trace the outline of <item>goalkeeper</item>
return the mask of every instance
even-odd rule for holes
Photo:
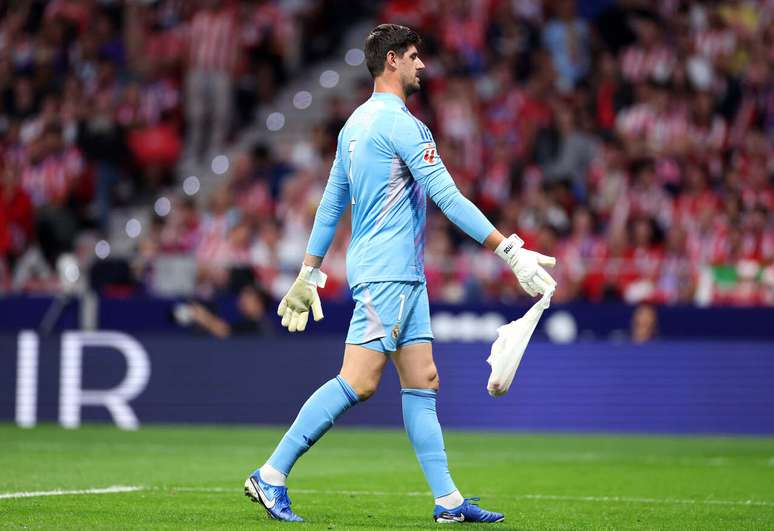
[[[320,268],[345,207],[352,205],[352,235],[347,256],[347,276],[355,302],[340,373],[311,395],[267,462],[245,480],[245,494],[262,504],[272,518],[289,521],[303,521],[291,509],[285,481],[297,459],[322,437],[342,413],[374,394],[388,359],[392,359],[400,379],[404,425],[435,500],[433,519],[438,522],[499,522],[505,516],[483,509],[461,495],[450,474],[435,405],[439,382],[433,358],[429,309],[423,264],[426,194],[431,198],[454,224],[509,263],[522,287],[532,296],[552,290],[555,284],[542,265],[553,265],[555,259],[524,249],[517,235],[505,238],[468,199],[462,196],[442,162],[429,129],[408,111],[405,98],[420,89],[420,74],[425,67],[418,55],[419,36],[407,27],[385,23],[376,27],[365,40],[366,65],[374,79],[374,94],[353,112],[339,134],[335,159],[316,216],[299,276],[279,305],[282,323],[291,333],[306,329],[310,311],[316,321],[324,318],[316,288],[324,285],[326,277]]]

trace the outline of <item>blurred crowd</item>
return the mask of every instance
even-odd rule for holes
[[[423,10],[416,4],[395,0],[385,5],[383,19],[404,19],[421,30],[429,59],[425,93],[413,111],[433,125],[441,156],[465,194],[472,196],[503,232],[517,231],[530,247],[558,257],[556,301],[622,299],[628,302],[774,304],[774,54],[774,2],[736,0],[703,2],[662,1],[575,2],[571,0],[507,2],[450,2],[439,20],[434,9]],[[471,248],[439,218],[428,231],[428,279],[440,298],[459,301],[474,292],[498,297],[509,274],[487,253]]]
[[[239,132],[252,125],[256,108],[272,101],[282,86],[303,67],[327,56],[338,46],[344,28],[359,11],[336,15],[330,1],[277,2],[264,0],[0,0],[0,265],[0,292],[55,292],[63,288],[57,264],[62,254],[75,253],[84,271],[110,251],[94,253],[96,240],[108,237],[115,212],[123,207],[152,205],[163,191],[175,187],[180,176],[200,170],[238,138]],[[184,249],[193,242],[179,241],[174,248]]]
[[[556,302],[622,300],[630,303],[772,305],[774,299],[774,3],[770,0],[585,0],[389,0],[360,6],[377,21],[408,24],[422,35],[423,90],[411,99],[408,107],[432,129],[441,157],[463,193],[477,204],[504,234],[519,233],[529,248],[558,257]],[[102,238],[116,206],[138,202],[155,211],[126,263],[129,292],[151,291],[165,258],[185,255],[195,262],[193,291],[205,298],[258,285],[264,294],[280,297],[297,272],[333,155],[337,133],[352,110],[369,96],[372,86],[363,65],[363,80],[354,91],[332,91],[322,122],[310,123],[293,142],[260,144],[239,151],[230,144],[241,129],[252,126],[255,106],[269,103],[288,79],[303,77],[305,66],[334,52],[346,20],[333,20],[331,2],[52,1],[11,3],[3,8],[0,29],[0,127],[3,157],[0,209],[0,290],[56,290],[55,259],[67,251],[94,262],[94,238]],[[425,261],[431,299],[452,302],[525,298],[502,262],[464,236],[433,207],[429,208]],[[189,169],[225,152],[229,154],[223,176],[205,199],[174,192]],[[322,297],[347,298],[344,263],[350,228],[345,218],[323,265],[330,278]]]

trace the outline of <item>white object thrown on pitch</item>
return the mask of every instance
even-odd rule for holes
[[[553,290],[545,293],[526,313],[523,317],[498,328],[498,337],[492,345],[490,355],[486,361],[491,365],[491,371],[487,386],[487,390],[492,397],[499,397],[508,392],[529,341],[544,310],[548,309]]]

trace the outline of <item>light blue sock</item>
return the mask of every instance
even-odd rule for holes
[[[327,432],[340,415],[359,401],[357,394],[340,375],[328,381],[314,392],[304,404],[300,410],[294,422],[286,433],[269,459],[268,463],[287,476],[295,463],[315,442]]]
[[[432,492],[434,498],[445,496],[457,490],[448,470],[448,463],[441,429],[436,412],[436,391],[429,389],[415,389],[405,388],[401,390],[403,411],[404,425],[408,435]]]

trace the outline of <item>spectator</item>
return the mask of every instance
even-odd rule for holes
[[[632,317],[631,328],[631,341],[636,344],[641,344],[652,341],[657,338],[658,330],[658,318],[656,310],[654,306],[647,304],[643,304],[636,307]]]
[[[201,238],[201,214],[193,200],[187,199],[176,199],[171,208],[171,212],[163,223],[159,237],[161,249],[166,252],[173,253],[189,254],[195,251]]]
[[[651,80],[661,83],[665,83],[669,81],[676,67],[677,59],[673,50],[667,46],[660,27],[661,22],[654,13],[644,12],[634,19],[634,26],[637,37],[637,42],[625,50],[621,55],[621,69],[624,79],[633,83],[639,83]]]
[[[550,52],[554,67],[557,73],[557,89],[561,92],[569,92],[588,74],[590,63],[590,31],[585,21],[577,16],[575,12],[575,0],[559,0],[552,3],[553,16],[549,19],[543,30],[543,44]]]
[[[247,285],[239,291],[237,299],[237,317],[230,321],[221,316],[212,308],[199,302],[177,305],[174,310],[174,319],[182,326],[194,325],[201,330],[221,339],[235,335],[241,335],[245,334],[266,336],[273,335],[273,326],[267,315],[268,298],[260,289],[253,285]]]
[[[233,206],[233,198],[224,184],[214,191],[210,199],[210,207],[208,212],[202,220],[200,236],[196,250],[196,256],[198,264],[198,280],[201,293],[204,297],[209,298],[217,291],[225,287],[228,279],[228,270],[231,264],[234,242],[241,243],[243,230],[235,230],[239,221],[239,213]]]
[[[572,109],[563,105],[556,105],[554,113],[556,124],[550,128],[541,130],[536,141],[536,159],[542,165],[543,173],[547,182],[554,183],[564,180],[568,180],[575,196],[585,202],[587,195],[586,183],[588,168],[595,155],[596,143],[592,136],[579,128]]]
[[[100,228],[107,232],[110,212],[113,202],[112,197],[114,188],[122,178],[122,167],[126,167],[127,161],[125,130],[115,119],[111,98],[108,94],[102,93],[97,96],[92,107],[87,105],[78,124],[78,144],[88,161],[95,166],[97,214]]]
[[[21,255],[32,239],[34,218],[32,203],[29,196],[19,182],[18,174],[11,161],[6,161],[6,165],[2,171],[2,179],[0,183],[0,256],[7,265],[12,264]]]
[[[29,195],[36,208],[37,226],[36,230],[41,248],[49,264],[54,264],[57,257],[63,252],[70,250],[77,231],[77,220],[74,212],[68,205],[72,198],[72,194],[83,172],[83,160],[78,149],[64,147],[61,125],[49,124],[39,138],[30,143],[26,152],[26,156],[20,168],[22,186]]]
[[[687,248],[685,231],[678,225],[671,225],[666,238],[663,260],[659,269],[659,275],[655,286],[656,292],[653,298],[655,302],[673,304],[688,304],[692,303],[699,275],[699,271],[694,262],[690,259]]]
[[[237,13],[232,2],[218,2],[214,0],[203,0],[201,9],[194,14],[187,32],[187,72],[185,81],[187,130],[185,160],[197,162],[210,160],[216,155],[222,153],[229,131],[232,109],[233,78],[237,64],[239,47]],[[208,132],[210,138],[204,138]]]

